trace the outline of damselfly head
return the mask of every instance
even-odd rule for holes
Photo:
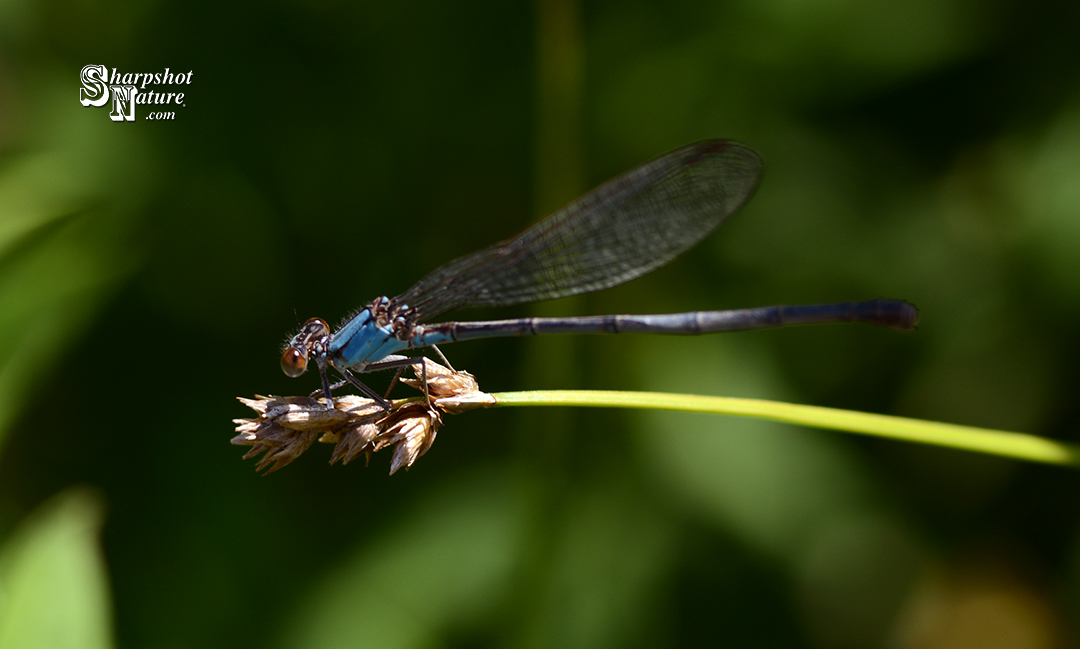
[[[309,357],[313,353],[318,353],[324,348],[329,335],[329,328],[326,322],[319,318],[311,318],[305,322],[301,329],[290,341],[283,353],[280,362],[283,372],[292,379],[305,373]]]

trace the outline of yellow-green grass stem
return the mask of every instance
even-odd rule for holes
[[[1080,446],[1056,441],[1028,434],[823,407],[755,399],[645,392],[567,390],[494,393],[495,407],[530,406],[614,407],[697,412],[761,418],[812,427],[836,430],[977,452],[1015,459],[1080,468]]]

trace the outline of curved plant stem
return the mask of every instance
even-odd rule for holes
[[[1080,446],[1054,441],[1033,435],[823,407],[753,399],[646,392],[566,390],[493,393],[495,406],[563,406],[614,407],[701,412],[762,418],[813,427],[837,430],[965,450],[1035,462],[1080,467]]]

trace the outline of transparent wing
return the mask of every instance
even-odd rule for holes
[[[762,160],[751,148],[735,142],[714,140],[684,146],[609,181],[508,240],[460,258],[438,268],[394,300],[414,308],[418,321],[464,306],[502,306],[557,298],[595,291],[621,284],[664,265],[708,236],[748,201],[760,181]]]

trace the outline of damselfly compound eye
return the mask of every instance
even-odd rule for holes
[[[312,337],[321,337],[329,334],[329,326],[322,318],[310,318],[304,323],[302,331]]]
[[[283,354],[281,358],[281,367],[283,372],[292,379],[300,376],[305,372],[307,363],[307,355],[302,351],[295,347],[289,347]]]

